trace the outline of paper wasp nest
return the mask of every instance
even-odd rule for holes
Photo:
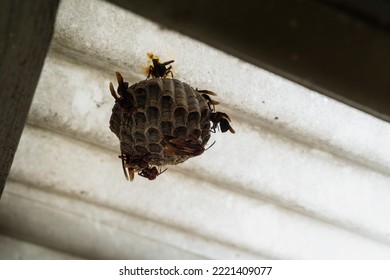
[[[202,154],[210,138],[210,132],[214,132],[219,123],[222,132],[229,130],[234,133],[229,124],[230,119],[225,113],[215,112],[214,107],[218,103],[209,97],[215,93],[205,90],[197,90],[185,83],[173,78],[167,78],[168,73],[172,75],[171,67],[166,67],[171,61],[160,63],[158,59],[150,55],[153,60],[153,65],[149,67],[148,72],[152,78],[141,81],[130,86],[123,79],[121,75],[117,72],[118,87],[116,92],[111,82],[110,91],[116,101],[112,111],[110,122],[110,128],[120,140],[121,157],[125,176],[133,180],[135,171],[142,176],[152,180],[162,173],[160,167],[168,165],[175,165],[185,161],[190,158]]]

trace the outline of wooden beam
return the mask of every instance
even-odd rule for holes
[[[13,0],[2,0],[0,3],[0,79],[1,83],[0,90],[0,181],[0,198],[2,193],[27,117],[32,100],[49,46],[53,32],[55,17],[59,0],[41,0],[35,1]]]

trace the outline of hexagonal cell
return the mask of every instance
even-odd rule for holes
[[[195,128],[199,127],[200,117],[200,116],[198,112],[190,112],[188,115],[187,119],[188,127],[191,128]]]
[[[162,96],[160,103],[161,105],[161,116],[162,120],[171,120],[172,114],[172,112],[173,100],[171,96]]]
[[[187,97],[188,109],[189,112],[198,111],[200,110],[199,103],[197,98],[194,94],[193,96],[189,96]]]
[[[136,99],[137,103],[137,107],[145,107],[146,100],[147,96],[147,94],[144,88],[139,87],[137,88],[136,89],[134,95]]]
[[[133,137],[135,141],[136,145],[141,145],[145,146],[147,142],[145,135],[143,132],[140,132],[136,131],[133,135]]]
[[[208,108],[203,109],[201,113],[201,122],[202,122],[206,121],[209,117],[210,111],[211,110],[207,107]]]
[[[113,133],[119,137],[120,126],[122,125],[122,118],[123,118],[122,114],[123,110],[122,109],[118,103],[115,103],[115,104],[112,110],[112,114],[110,118],[110,128]]]
[[[134,150],[134,146],[130,143],[126,141],[122,141],[121,143],[120,141],[121,152],[128,155],[132,154]]]
[[[174,131],[173,135],[178,138],[181,137],[187,137],[189,134],[188,128],[184,126],[179,126],[181,127],[176,127]]]
[[[175,83],[175,102],[176,106],[179,106],[185,108],[187,111],[188,107],[187,100],[187,95],[184,88],[183,83],[177,80]]]
[[[135,120],[135,122],[136,130],[143,131],[145,131],[146,127],[146,117],[144,113],[142,112],[137,112],[134,118]]]
[[[211,136],[209,133],[208,135],[206,135],[203,137],[201,138],[203,139],[201,145],[204,147],[207,143],[209,140]]]
[[[162,165],[165,164],[165,158],[164,161],[161,157],[160,153],[151,153],[151,155],[152,161],[151,159],[152,164],[158,165]]]
[[[149,152],[148,151],[144,146],[137,146],[139,145],[135,146],[135,150],[137,155],[141,156]]]
[[[162,137],[158,129],[154,127],[152,127],[148,129],[146,133],[146,137],[150,143],[159,143],[162,138]]]
[[[175,125],[176,127],[181,126],[186,126],[187,124],[187,116],[188,114],[184,107],[179,107],[175,109],[174,113],[175,121]]]
[[[153,154],[153,153],[156,154],[160,154],[163,148],[162,147],[160,144],[152,143],[153,144],[149,144],[148,147],[149,152]]]
[[[122,128],[120,132],[121,138],[123,142],[126,142],[133,146],[135,144],[135,140],[132,133],[130,129],[125,129],[125,127],[122,127]]]
[[[160,112],[159,108],[155,107],[148,107],[146,111],[147,118],[150,126],[151,125],[157,126],[160,121]]]
[[[134,123],[133,115],[125,112],[123,115],[123,120],[122,125],[128,129],[131,130],[133,129]]]
[[[147,84],[147,88],[146,89],[148,93],[148,99],[153,99],[157,101],[158,100],[162,89],[159,83],[161,83],[161,81],[157,80],[149,80],[151,81]]]
[[[160,123],[160,128],[164,136],[171,136],[173,133],[173,123],[170,121],[164,121]]]
[[[202,133],[202,131],[200,129],[196,128],[190,131],[190,136],[196,139],[199,139],[201,137]]]

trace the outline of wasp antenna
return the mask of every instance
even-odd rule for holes
[[[166,78],[168,75],[169,74],[170,74],[172,79],[174,79],[174,76],[172,71],[170,69],[166,74]],[[170,66],[169,68],[171,68]]]
[[[113,82],[110,82],[109,87],[111,94],[114,98],[116,100],[121,99],[121,96],[116,92],[112,83]]]
[[[229,125],[229,131],[233,134],[235,134],[235,130]]]
[[[196,90],[197,91],[201,93],[203,93],[208,95],[217,96],[217,94],[211,91],[207,90],[199,90],[197,87]]]
[[[123,82],[123,78],[122,75],[118,72],[115,72],[118,83],[120,86]]]
[[[215,140],[209,147],[204,150],[206,151],[212,147],[216,142]]]

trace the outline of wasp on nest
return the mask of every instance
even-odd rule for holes
[[[110,91],[115,100],[110,121],[110,129],[120,140],[122,167],[127,180],[133,181],[135,173],[150,180],[154,180],[157,176],[163,173],[162,167],[168,165],[175,165],[202,154],[210,138],[210,132],[215,133],[219,125],[221,132],[229,131],[235,133],[234,129],[230,125],[231,120],[227,114],[215,111],[215,105],[220,104],[210,97],[217,95],[211,91],[195,89],[185,83],[173,78],[172,67],[173,60],[161,63],[158,57],[148,53],[152,63],[147,69],[147,79],[129,86],[123,79],[120,73],[116,72],[118,84],[117,90],[115,90],[113,84],[109,84]]]

